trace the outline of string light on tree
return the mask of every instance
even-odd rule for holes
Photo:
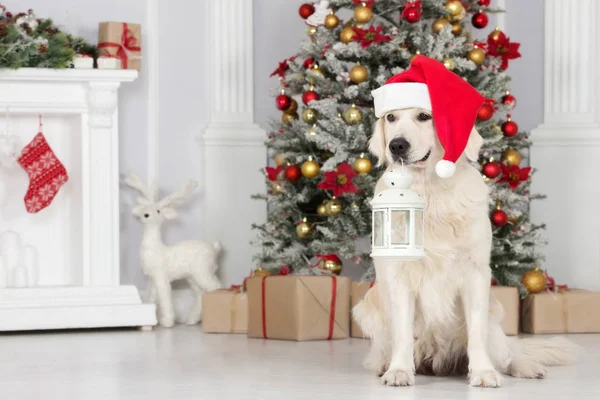
[[[309,156],[307,161],[304,162],[301,167],[301,172],[303,176],[310,179],[315,177],[319,175],[320,170],[320,166],[317,162],[313,160],[312,156]]]
[[[312,235],[312,228],[311,224],[308,223],[306,218],[303,218],[302,222],[299,223],[296,227],[296,233],[298,237],[302,238],[306,238]]]
[[[302,117],[303,121],[309,124],[314,124],[317,120],[318,112],[315,110],[311,108],[305,108],[302,114]]]
[[[509,111],[512,111],[516,106],[516,99],[508,90],[505,95],[502,98],[502,103],[506,106]]]
[[[518,133],[518,124],[515,122],[511,120],[510,115],[507,115],[507,121],[506,121],[502,124],[501,129],[505,137],[513,137],[517,135]]]
[[[516,150],[512,148],[509,148],[503,152],[502,157],[502,161],[506,162],[507,166],[511,167],[514,166],[519,166],[521,162],[521,157],[520,153]]]
[[[357,23],[362,24],[367,23],[372,20],[373,14],[372,9],[366,5],[367,4],[363,2],[360,6],[356,7],[354,11],[354,19]]]
[[[354,125],[359,124],[362,120],[362,113],[360,109],[354,104],[352,104],[352,106],[345,111],[344,116],[344,120],[350,125]]]
[[[311,68],[310,71],[315,74],[321,77],[323,77],[323,72],[319,65],[315,63]]]
[[[421,55],[421,52],[418,50],[416,50],[415,54],[413,54],[410,58],[411,63],[418,55]]]
[[[313,124],[307,131],[306,133],[310,136],[315,136],[317,133],[315,129],[315,125]]]
[[[522,278],[522,282],[524,286],[530,294],[533,294],[541,292],[546,288],[546,279],[545,275],[538,266],[535,269],[528,271],[524,274]]]
[[[280,182],[276,181],[271,183],[271,193],[274,194],[280,194],[284,192],[283,186]]]
[[[324,25],[326,28],[331,30],[336,28],[339,24],[339,18],[335,15],[333,11],[331,11],[331,13],[326,17],[324,21]]]
[[[368,70],[364,66],[359,63],[358,63],[352,67],[349,72],[349,74],[351,81],[357,84],[359,84],[367,80],[368,76]]]
[[[480,10],[472,16],[472,23],[475,28],[481,29],[485,28],[488,24],[489,20],[487,14]]]
[[[364,175],[368,174],[371,172],[372,168],[372,163],[370,159],[366,157],[364,153],[361,153],[360,157],[357,158],[354,163],[354,170],[358,173]]]

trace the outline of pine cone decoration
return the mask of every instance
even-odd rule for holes
[[[43,44],[41,44],[39,48],[40,54],[46,54],[48,50],[48,49],[47,45]]]
[[[8,25],[6,22],[2,22],[1,24],[0,22],[0,37],[3,37],[7,35],[8,31]]]
[[[20,26],[27,35],[31,35],[33,31],[32,30],[30,26],[26,23],[22,23]]]
[[[57,33],[57,29],[52,27],[48,27],[47,29],[46,27],[46,33],[52,37],[53,36]]]

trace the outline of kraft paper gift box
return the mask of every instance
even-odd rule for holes
[[[491,295],[500,302],[504,311],[504,317],[501,323],[504,333],[508,336],[513,336],[518,334],[519,326],[519,320],[520,298],[519,293],[517,288],[508,286],[491,286]],[[490,309],[494,306],[492,302],[490,304]]]
[[[531,294],[523,300],[522,309],[522,330],[527,333],[541,334],[560,333],[600,333],[600,292],[595,292],[583,290],[560,290],[559,292],[547,291],[535,294]]]
[[[121,22],[100,22],[99,26],[98,50],[100,56],[104,55],[115,56],[121,60],[121,69],[134,69],[140,72],[141,66],[141,25]]]
[[[247,293],[238,288],[232,289],[221,289],[216,291],[204,293],[202,300],[202,308],[203,312],[202,323],[202,328],[205,333],[246,333],[248,325],[248,298]]]
[[[248,337],[272,339],[294,340],[298,341],[313,340],[345,339],[349,337],[350,295],[351,279],[347,277],[325,276],[289,276],[254,277],[246,281],[249,308],[248,331]]]
[[[352,281],[351,300],[351,310],[363,299],[367,292],[375,283],[371,281]],[[351,337],[360,338],[364,338],[364,335],[360,327],[353,317],[352,319],[351,326]]]

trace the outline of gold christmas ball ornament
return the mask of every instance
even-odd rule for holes
[[[312,178],[317,177],[320,171],[320,167],[319,164],[315,161],[313,159],[310,155],[308,159],[308,160],[303,163],[301,167],[301,171],[303,176],[307,178]]]
[[[290,106],[283,112],[294,113],[296,113],[298,109],[298,104],[296,100],[293,99],[292,98]]]
[[[356,64],[350,69],[349,74],[351,81],[357,84],[359,84],[365,81],[368,77],[368,71],[364,66],[360,64]]]
[[[499,39],[500,35],[502,32],[497,26],[495,29],[489,36],[492,40],[496,41]]]
[[[346,44],[352,42],[352,39],[354,35],[355,37],[355,33],[353,30],[352,26],[346,26],[341,30],[340,35],[340,40],[341,42]]]
[[[354,169],[357,173],[362,174],[368,174],[371,172],[372,168],[372,164],[371,160],[366,157],[364,153],[362,153],[359,158],[356,159],[354,163]]]
[[[282,115],[282,123],[287,124],[285,123],[290,123],[290,122],[299,118],[298,114],[295,112],[290,112],[292,113],[286,112],[285,111]]]
[[[454,35],[454,36],[458,36],[462,33],[463,27],[462,23],[460,22],[454,22],[453,21],[451,30]]]
[[[298,237],[302,238],[306,238],[312,234],[312,225],[307,222],[306,218],[304,218],[303,221],[296,226],[296,233]]]
[[[361,5],[355,8],[354,13],[354,19],[357,23],[362,24],[367,23],[371,20],[373,16],[373,12],[371,8],[366,5],[365,3],[361,3]]]
[[[470,61],[474,62],[478,66],[482,64],[485,60],[486,55],[485,51],[478,47],[474,48],[468,52],[467,57]]]
[[[455,68],[456,64],[455,63],[451,58],[447,57],[445,57],[442,62],[447,69],[451,71]]]
[[[342,211],[342,205],[341,201],[334,197],[326,203],[326,209],[327,215],[331,216],[335,216],[340,214]]]
[[[308,26],[306,30],[307,35],[312,37],[313,36],[316,34],[317,30],[318,29],[314,26]]]
[[[463,6],[461,2],[456,0],[450,0],[445,3],[445,7],[453,20],[457,20],[455,18],[459,18],[462,13],[464,19],[464,14],[463,14],[465,11]]]
[[[446,18],[442,17],[435,20],[432,25],[432,28],[435,33],[439,33],[444,27],[450,23],[450,21]]]
[[[326,202],[324,202],[317,206],[316,211],[319,216],[325,216],[327,215]]]
[[[286,161],[284,157],[281,153],[277,152],[274,156],[274,160],[277,166],[280,166],[286,163],[284,162]]]
[[[523,284],[530,294],[538,293],[544,290],[546,286],[546,279],[545,274],[541,271],[539,267],[538,267],[525,273],[522,278],[522,282]]]
[[[262,267],[259,266],[252,274],[253,277],[264,277],[271,276],[272,274],[271,272],[267,270],[263,270]]]
[[[342,271],[343,264],[339,261],[335,260],[331,260],[323,259],[318,265],[319,269],[325,270],[330,272],[335,275],[340,275]]]
[[[512,148],[508,148],[507,150],[503,152],[501,159],[501,160],[506,162],[507,166],[511,167],[520,165],[522,159],[520,153]]]
[[[324,22],[324,26],[328,29],[334,29],[338,26],[340,21],[338,17],[332,12],[325,18]]]
[[[361,109],[357,108],[355,104],[354,104],[344,112],[344,119],[348,124],[353,125],[359,124],[362,120],[362,114]]]
[[[314,124],[317,120],[318,112],[315,110],[311,108],[307,108],[302,112],[302,117],[303,121],[309,124]]]
[[[310,71],[311,71],[315,74],[321,77],[323,76],[323,71],[316,63],[311,67]]]

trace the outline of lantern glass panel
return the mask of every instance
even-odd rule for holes
[[[423,246],[424,238],[424,224],[423,211],[421,210],[415,210],[415,241],[414,245],[417,246]]]
[[[386,244],[384,243],[385,231],[385,211],[375,211],[373,217],[373,246],[378,247],[382,247]]]
[[[404,246],[409,245],[410,237],[410,210],[392,210],[391,217],[391,246]]]

